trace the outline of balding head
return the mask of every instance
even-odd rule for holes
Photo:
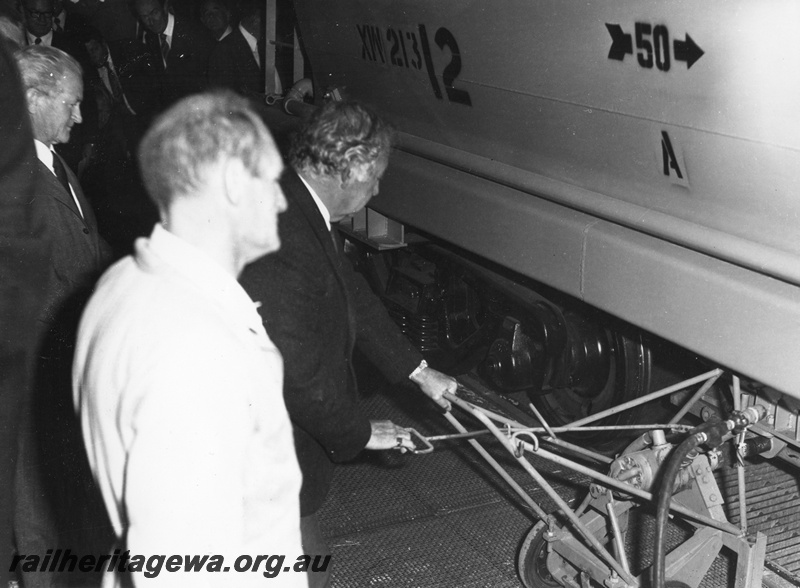
[[[277,226],[277,215],[287,206],[277,181],[283,169],[283,163],[269,132],[245,99],[229,91],[221,91],[191,96],[180,101],[157,118],[142,140],[139,149],[140,170],[148,192],[158,206],[163,220],[170,230],[210,249],[215,247],[214,257],[234,258],[233,266],[237,274],[247,263],[280,247]],[[219,249],[227,250],[229,255],[219,256]]]

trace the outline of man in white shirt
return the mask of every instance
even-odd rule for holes
[[[135,586],[263,586],[266,577],[270,586],[307,586],[305,559],[301,557],[299,509],[300,472],[295,455],[290,421],[282,397],[283,359],[266,334],[255,305],[236,281],[245,264],[280,247],[276,216],[287,207],[278,180],[284,166],[267,130],[244,99],[227,92],[192,96],[177,103],[157,119],[140,144],[139,161],[146,188],[160,210],[161,220],[149,238],[137,241],[134,254],[118,262],[103,276],[81,321],[73,373],[75,402],[80,414],[88,453],[119,541],[119,553],[130,554],[124,566]],[[148,563],[153,555],[183,557],[218,554],[197,572],[159,566],[155,577]],[[121,581],[120,558],[109,572]]]

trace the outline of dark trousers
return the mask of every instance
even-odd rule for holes
[[[18,555],[45,557],[48,550],[68,549],[74,554],[86,555],[107,554],[114,540],[113,531],[107,517],[100,493],[94,481],[83,444],[79,420],[73,407],[71,388],[72,339],[60,336],[61,332],[53,331],[46,336],[36,370],[35,384],[31,398],[22,415],[19,434],[19,451],[14,485],[15,509],[14,532]],[[21,569],[24,588],[47,588],[53,586],[99,586],[102,574],[66,570],[62,573]]]
[[[326,556],[330,555],[330,550],[324,537],[321,531],[317,514],[301,517],[301,537],[304,554],[311,556],[312,561],[318,557],[320,562],[324,560]],[[314,572],[310,570],[308,574],[309,588],[330,588],[331,572],[332,565],[328,565],[324,571]]]
[[[14,485],[17,457],[19,422],[22,412],[22,406],[29,393],[29,381],[27,360],[23,354],[13,356],[4,354],[8,349],[5,345],[0,351],[0,355],[5,355],[0,362],[0,438],[0,587],[5,588],[9,582],[17,577],[9,568],[15,551],[13,537]]]

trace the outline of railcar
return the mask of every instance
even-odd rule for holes
[[[796,51],[791,28],[800,16],[800,5],[790,0],[704,2],[513,0],[501,4],[475,0],[412,1],[352,0],[325,3],[297,0],[294,8],[317,95],[347,95],[375,106],[397,126],[399,141],[379,195],[352,228],[384,249],[397,242],[428,244],[373,257],[374,274],[398,320],[428,353],[454,361],[480,349],[479,372],[498,389],[525,390],[557,423],[648,392],[653,350],[662,339],[769,389],[800,398],[800,365],[792,356],[800,346],[800,243],[796,226],[800,205],[800,120],[795,111],[800,92],[800,52]]]

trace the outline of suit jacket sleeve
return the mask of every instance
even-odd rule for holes
[[[364,448],[371,435],[371,425],[359,407],[357,393],[351,384],[350,347],[350,331],[346,301],[341,294],[341,286],[329,267],[325,253],[303,218],[290,201],[290,210],[280,216],[281,251],[261,258],[246,268],[240,281],[253,300],[261,302],[259,310],[268,334],[281,352],[284,360],[284,397],[289,414],[294,424],[318,442],[331,460],[339,462],[351,460]]]
[[[354,270],[350,262],[344,262],[343,272],[356,316],[356,342],[359,349],[381,372],[392,383],[404,382],[422,360],[422,356],[391,318],[383,304],[362,275]]]
[[[0,321],[3,330],[0,339],[0,373],[5,374],[8,388],[0,384],[0,392],[13,389],[15,396],[24,386],[12,376],[22,377],[26,372],[25,361],[32,357],[36,348],[35,331],[32,327],[44,304],[48,275],[48,260],[50,256],[50,236],[42,203],[33,197],[37,159],[22,87],[10,49],[0,36],[0,134],[4,142],[0,155]],[[11,415],[17,414],[6,405],[0,409]]]

